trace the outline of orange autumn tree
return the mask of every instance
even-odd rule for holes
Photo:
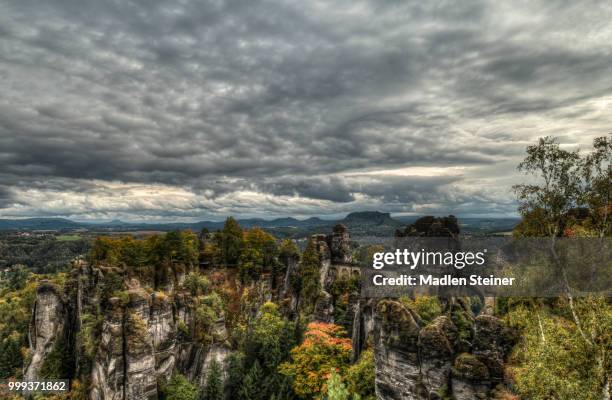
[[[351,340],[346,337],[346,331],[340,326],[333,324],[314,322],[308,324],[303,343],[291,350],[291,362],[283,363],[279,368],[281,373],[293,378],[293,387],[296,394],[301,397],[318,399],[322,398],[327,389],[326,384],[332,370],[336,371],[342,376],[349,365],[351,352]]]

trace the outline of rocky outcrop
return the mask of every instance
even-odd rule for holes
[[[327,236],[323,234],[312,235],[311,240],[315,243],[315,248],[319,256],[319,270],[320,286],[322,290],[328,290],[332,282],[330,276],[331,256],[331,252],[327,240]]]
[[[401,399],[424,400],[451,398],[457,400],[490,399],[492,388],[503,380],[503,360],[512,345],[513,334],[498,318],[488,315],[481,315],[468,321],[474,325],[469,325],[470,336],[457,327],[454,320],[464,322],[464,314],[459,318],[453,315],[459,312],[457,307],[450,311],[451,315],[443,315],[426,324],[411,310],[398,301],[392,300],[382,300],[377,304],[374,321],[374,342],[376,366],[376,388],[377,398],[382,400]]]
[[[93,366],[91,399],[157,399],[157,378],[153,338],[149,333],[149,317],[150,307],[148,294],[140,289],[131,289],[129,293],[129,303],[124,306],[119,298],[111,298],[111,309],[105,314],[100,345]]]
[[[460,230],[457,218],[450,214],[449,216],[440,218],[431,216],[422,217],[416,220],[413,224],[409,225],[403,230],[396,231],[396,236],[399,237],[411,236],[428,237],[451,237],[455,238],[459,235]]]
[[[158,292],[151,295],[150,317],[148,323],[148,333],[151,338],[154,351],[155,361],[155,370],[158,377],[169,379],[173,371],[176,360],[176,340],[177,336],[176,325],[174,322],[172,304],[169,297],[162,292]]]
[[[430,398],[435,398],[442,395],[449,382],[453,357],[455,353],[455,346],[458,336],[457,328],[455,326],[447,316],[440,316],[422,329],[419,333],[419,341],[421,377],[424,386]]]
[[[334,308],[333,299],[332,295],[325,291],[321,291],[318,299],[315,305],[314,316],[315,320],[323,322],[329,323],[333,322],[333,312]]]
[[[90,396],[91,400],[120,400],[125,398],[126,369],[124,356],[126,349],[125,336],[124,334],[125,314],[118,298],[112,298],[110,301],[110,306],[106,313],[103,323],[100,344],[94,362],[91,375],[92,385]]]
[[[452,380],[451,389],[455,400],[488,399],[490,388],[490,374],[485,364],[472,354],[462,353],[455,360],[452,372]]]
[[[367,344],[373,332],[374,326],[374,311],[375,303],[373,299],[366,300],[364,299],[358,299],[355,307],[354,316],[351,332],[353,361],[357,361],[362,351]]]
[[[210,331],[212,341],[206,345],[192,341],[193,332],[183,333],[193,327],[193,314],[191,296],[180,287],[173,287],[171,292],[154,292],[145,290],[138,279],[125,280],[117,269],[102,266],[92,267],[82,260],[78,260],[62,289],[46,281],[42,282],[38,289],[30,329],[30,348],[32,357],[24,372],[25,378],[35,380],[47,369],[45,361],[50,358],[61,360],[63,371],[52,371],[52,375],[66,374],[64,363],[70,368],[69,374],[87,382],[91,400],[139,400],[158,399],[158,382],[166,380],[175,372],[181,372],[198,384],[204,385],[208,371],[213,360],[219,363],[225,376],[226,361],[230,351],[224,317],[220,318]],[[117,291],[121,296],[111,298],[100,304],[100,291],[110,279],[119,279],[125,290]],[[85,354],[85,340],[91,345],[91,338],[83,336],[82,330],[87,328],[89,333],[96,316],[101,318],[99,335],[92,350]],[[271,291],[262,282],[262,293]]]
[[[137,288],[129,291],[129,303],[125,310],[123,331],[125,346],[124,360],[126,367],[126,399],[157,399],[157,373],[153,337],[149,334],[151,309],[150,304],[150,297],[144,290]]]
[[[210,345],[206,345],[199,343],[190,342],[186,343],[179,343],[178,348],[176,370],[180,372],[184,375],[192,382],[196,383],[203,388],[206,384],[207,374],[213,359],[221,368],[223,380],[227,377],[227,361],[231,351],[228,341],[228,333],[226,328],[224,319],[220,318],[215,324],[212,333],[213,340]]]
[[[426,399],[426,392],[421,380],[418,343],[419,332],[421,328],[410,311],[398,302],[384,300],[378,304],[375,317],[374,342],[376,373],[376,394],[379,399]]]
[[[332,235],[329,238],[329,245],[331,252],[331,263],[346,264],[352,263],[353,259],[352,258],[350,243],[350,237],[348,229],[344,224],[338,224],[334,226]]]
[[[285,269],[285,275],[283,281],[282,287],[280,293],[280,298],[284,299],[296,294],[292,293],[291,278],[298,272],[299,260],[299,256],[296,252],[296,254],[281,254],[279,257],[279,261],[284,265]]]
[[[58,340],[64,336],[66,319],[66,305],[58,288],[47,281],[43,281],[37,290],[36,299],[34,307],[29,337],[32,354],[31,360],[24,373],[24,378],[28,380],[39,380],[41,368],[45,359],[58,343]]]
[[[334,322],[334,310],[336,299],[330,294],[332,285],[338,274],[338,268],[351,271],[352,262],[353,262],[350,243],[350,236],[347,227],[341,223],[334,226],[332,234],[327,235],[321,234],[316,234],[311,237],[319,256],[319,274],[321,291],[315,305],[314,318],[319,321],[329,323]],[[354,318],[354,314],[358,311],[357,302],[354,298],[351,304],[346,305],[352,314],[346,327],[351,331]]]
[[[472,353],[482,362],[487,366],[492,381],[499,382],[503,381],[504,371],[504,357],[508,353],[515,343],[516,333],[505,325],[502,321],[495,317],[490,315],[480,315],[475,318],[474,329],[474,338],[472,348]]]

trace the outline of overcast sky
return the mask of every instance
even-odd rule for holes
[[[8,0],[0,2],[0,217],[59,216],[77,219],[172,220],[220,219],[224,216],[334,216],[356,210],[376,210],[406,214],[515,215],[511,185],[524,179],[515,169],[527,146],[541,136],[554,135],[567,147],[588,148],[593,139],[612,130],[612,2],[542,1],[509,2],[372,0],[288,1],[114,0]]]

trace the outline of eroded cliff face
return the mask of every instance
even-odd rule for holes
[[[352,254],[350,246],[350,235],[347,227],[341,223],[334,226],[332,235],[328,239],[331,255],[331,259],[332,263],[341,264],[349,264],[353,262]]]
[[[189,340],[180,340],[176,325],[191,326],[193,319],[190,309],[179,302],[174,313],[171,299],[161,292],[148,293],[135,285],[129,291],[129,302],[122,306],[119,299],[111,299],[113,305],[111,310],[104,319],[102,339],[93,367],[91,399],[156,399],[158,395],[157,381],[168,379],[175,371],[184,374],[188,379],[202,387],[206,384],[206,377],[210,364],[214,359],[221,367],[225,378],[225,364],[230,351],[227,345],[227,332],[223,317],[216,322],[211,333],[213,341],[207,345]]]
[[[174,323],[169,317],[163,300],[155,299],[155,293],[150,295],[134,283],[128,293],[129,298],[127,304],[123,304],[119,298],[111,298],[111,309],[105,314],[100,344],[93,365],[91,399],[157,399],[157,379],[161,376],[168,377],[174,366]]]
[[[226,374],[225,364],[230,352],[224,318],[220,318],[211,329],[211,342],[204,344],[195,342],[189,334],[179,332],[179,326],[193,327],[193,311],[190,307],[190,297],[182,288],[180,282],[173,284],[170,292],[145,290],[137,279],[132,279],[125,283],[127,297],[110,297],[108,303],[100,313],[101,323],[99,338],[92,360],[86,360],[84,355],[74,352],[72,364],[80,366],[79,376],[89,382],[89,395],[92,400],[142,400],[159,398],[158,383],[171,377],[174,372],[179,372],[201,386],[205,385],[207,373],[213,359],[221,366],[224,379]],[[59,350],[60,344],[66,348],[82,349],[85,338],[76,334],[83,328],[82,319],[91,318],[85,314],[99,308],[99,284],[107,274],[117,273],[112,269],[93,267],[82,261],[76,261],[73,271],[63,290],[45,281],[38,287],[30,331],[30,347],[32,357],[24,372],[26,379],[38,379],[50,352]]]
[[[111,302],[111,307],[106,313],[102,327],[102,334],[98,350],[95,357],[91,375],[92,385],[90,396],[91,400],[119,400],[125,398],[126,368],[124,333],[125,314],[123,309],[119,303],[119,299],[113,299]]]
[[[376,365],[376,388],[377,398],[383,400],[426,400],[450,398],[457,400],[491,399],[493,387],[503,382],[503,360],[512,345],[513,334],[498,318],[488,315],[479,316],[458,328],[452,318],[459,319],[465,322],[465,316],[442,315],[425,325],[418,315],[398,301],[392,300],[381,300],[376,307],[373,329]],[[454,307],[452,313],[459,313],[458,309]],[[461,308],[462,313],[470,311]]]
[[[321,290],[320,294],[315,306],[314,319],[318,321],[329,323],[334,323],[334,311],[336,300],[330,292],[334,280],[338,278],[338,271],[349,271],[348,274],[352,273],[353,262],[350,237],[347,227],[341,224],[337,224],[330,235],[317,234],[312,236],[311,239],[315,244],[319,257],[320,286]],[[355,298],[348,306],[354,316],[358,311],[357,302]],[[351,317],[348,329],[352,331],[352,322],[355,317]]]
[[[24,378],[28,380],[38,380],[44,360],[58,344],[58,339],[64,336],[65,332],[66,318],[66,305],[60,292],[55,286],[50,283],[43,281],[37,290],[37,296],[33,311],[32,322],[30,326],[30,349],[32,352],[31,360],[24,373]]]
[[[213,360],[217,362],[221,367],[222,379],[226,379],[227,375],[227,361],[231,351],[228,341],[228,332],[225,325],[225,320],[222,316],[215,323],[211,331],[211,335],[213,339],[211,345],[206,345],[190,341],[180,341],[177,345],[176,361],[175,370],[179,371],[191,381],[202,387],[206,386],[207,373]],[[186,316],[185,323],[189,323],[192,318],[188,310],[186,310],[179,315]]]

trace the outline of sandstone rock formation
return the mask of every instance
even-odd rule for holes
[[[89,371],[89,395],[92,400],[141,400],[158,398],[158,383],[171,377],[174,372],[180,372],[199,385],[204,386],[211,361],[215,360],[221,365],[224,378],[226,361],[230,351],[227,343],[227,332],[223,317],[214,326],[211,332],[212,342],[208,345],[183,342],[177,325],[191,326],[193,321],[188,295],[177,291],[181,285],[173,285],[170,298],[167,292],[146,292],[136,278],[127,282],[127,297],[111,297],[102,314],[100,337],[93,358],[83,370]],[[97,309],[99,296],[98,282],[116,271],[91,266],[81,260],[76,264],[63,292],[46,281],[39,286],[33,314],[30,336],[32,358],[25,370],[26,379],[37,379],[46,357],[62,343],[63,347],[82,349],[83,345],[75,333],[82,328],[81,324],[87,310]],[[74,365],[81,366],[84,356],[77,351],[74,355]]]
[[[467,326],[457,327],[453,320],[453,313],[458,313],[457,307],[447,315],[440,316],[425,325],[414,312],[399,301],[391,300],[382,300],[377,304],[374,322],[374,339],[376,366],[376,386],[377,398],[381,400],[397,400],[402,399],[423,400],[452,398],[457,400],[480,399],[490,399],[492,389],[503,379],[503,361],[512,344],[513,333],[497,318],[489,315],[481,315],[474,319],[473,327]],[[472,333],[461,332],[466,328]]]
[[[350,237],[348,229],[344,224],[338,224],[334,226],[332,235],[329,238],[331,254],[331,259],[332,263],[338,263],[343,264],[352,262],[352,257],[350,245]]]
[[[40,370],[45,359],[54,348],[60,338],[64,335],[66,318],[66,307],[61,294],[55,286],[45,281],[37,288],[37,297],[33,312],[33,316],[29,334],[32,357],[30,363],[25,369],[24,378],[28,380],[36,380],[40,378]]]

